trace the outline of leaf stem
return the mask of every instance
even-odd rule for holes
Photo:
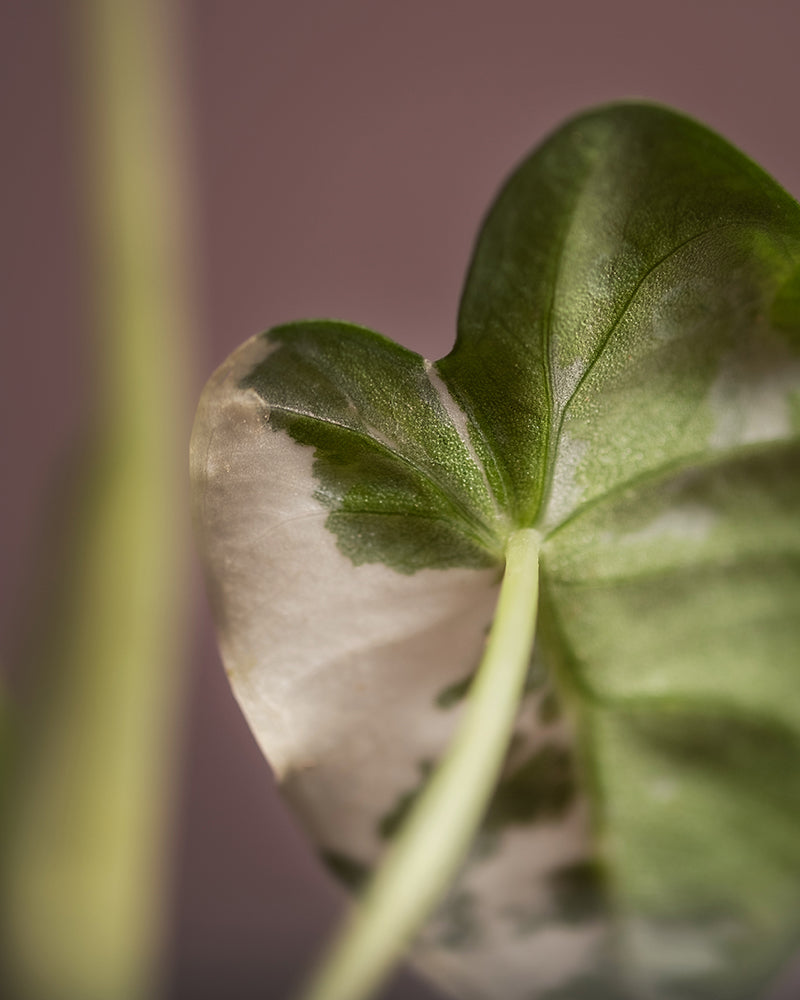
[[[4,803],[0,899],[0,993],[25,1000],[140,1000],[151,995],[162,950],[167,825],[170,819],[187,577],[184,487],[188,332],[191,328],[191,261],[184,202],[187,177],[183,114],[179,4],[162,0],[89,0],[73,6],[86,140],[86,200],[92,255],[94,414],[82,461],[74,473],[74,498],[66,499],[64,559],[56,547],[47,571],[59,577],[51,601],[37,607],[38,634],[24,671],[36,682],[15,731],[13,769]]]
[[[541,536],[533,528],[512,532],[506,546],[506,566],[495,617],[481,664],[469,693],[464,716],[451,744],[333,947],[304,995],[304,1000],[363,1000],[379,985],[403,954],[414,935],[439,902],[464,859],[486,809],[505,758],[523,688],[535,632],[538,591],[538,559]]]

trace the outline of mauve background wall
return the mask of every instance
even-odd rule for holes
[[[450,348],[460,285],[478,223],[500,181],[519,157],[567,115],[587,105],[629,95],[677,105],[716,128],[764,165],[796,196],[800,191],[800,134],[797,128],[799,5],[788,0],[749,3],[562,0],[559,5],[531,2],[220,2],[183,4],[190,104],[199,300],[193,376],[196,393],[211,370],[244,338],[279,321],[310,316],[343,317],[378,329],[433,358]],[[2,664],[13,666],[36,565],[44,565],[40,534],[60,471],[79,433],[90,372],[84,337],[91,280],[85,260],[73,23],[76,4],[4,3],[0,12],[0,92],[3,354],[0,370],[0,429],[3,469],[0,551]],[[285,997],[335,915],[340,897],[298,836],[225,684],[199,587],[187,674],[182,778],[177,797],[171,944],[166,962],[171,999]],[[385,994],[398,1000],[435,994],[403,977]]]

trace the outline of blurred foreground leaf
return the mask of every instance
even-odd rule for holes
[[[68,564],[52,568],[63,580],[52,606],[37,608],[38,647],[33,670],[37,696],[27,713],[21,712],[7,804],[2,894],[3,966],[10,996],[27,1000],[138,1000],[150,993],[159,946],[163,885],[163,852],[175,747],[176,689],[183,644],[186,591],[183,484],[188,311],[182,149],[175,10],[157,0],[129,3],[95,1],[78,5],[90,150],[87,192],[93,217],[96,399],[75,506],[66,512]]]

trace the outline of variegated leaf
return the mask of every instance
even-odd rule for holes
[[[502,1000],[752,998],[797,942],[800,905],[800,208],[758,167],[698,124],[659,107],[620,104],[589,113],[562,128],[512,175],[486,219],[468,275],[455,348],[435,365],[367,330],[338,323],[304,323],[278,328],[245,344],[214,376],[203,395],[192,440],[196,516],[226,668],[255,735],[331,867],[354,882],[375,864],[453,733],[465,687],[480,658],[498,589],[506,537],[517,527],[537,527],[542,532],[540,630],[508,760],[469,863],[415,948],[419,964],[461,996]]]

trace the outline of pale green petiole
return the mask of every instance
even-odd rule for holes
[[[506,566],[495,617],[481,665],[470,690],[463,719],[450,746],[414,808],[304,996],[304,1000],[364,1000],[403,955],[411,939],[440,900],[467,853],[495,785],[506,754],[521,697],[534,638],[538,597],[538,559],[541,536],[531,528],[511,533],[506,548]]]
[[[92,352],[94,420],[66,489],[57,494],[64,544],[48,546],[48,599],[36,608],[36,625],[23,675],[35,682],[14,729],[15,751],[0,809],[0,993],[22,1000],[140,1000],[151,997],[161,958],[165,895],[165,834],[171,825],[186,582],[184,540],[185,382],[191,356],[191,253],[186,224],[187,152],[182,141],[181,5],[167,0],[89,0],[64,7],[74,17],[85,103],[86,191],[92,241],[96,340]]]

